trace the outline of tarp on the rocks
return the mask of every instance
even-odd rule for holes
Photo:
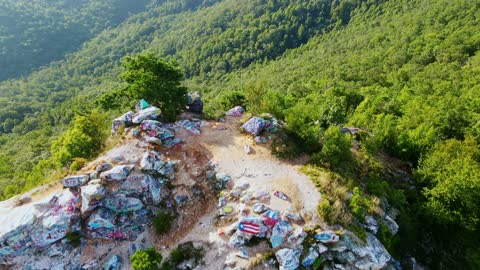
[[[151,106],[145,99],[141,99],[136,105],[135,107],[136,111],[137,112],[138,112],[145,109],[150,107]]]

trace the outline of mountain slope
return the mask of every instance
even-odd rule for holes
[[[0,76],[0,81],[28,74],[32,71],[51,62],[62,59],[66,53],[73,52],[79,48],[84,43],[103,30],[118,25],[131,14],[143,10],[149,1],[145,0],[132,2],[127,0],[120,0],[98,1],[93,0],[85,1],[54,0],[42,1],[25,1],[1,0],[0,5],[0,65],[2,69]]]
[[[21,181],[12,188],[16,189],[24,184],[29,172],[33,166],[50,155],[50,147],[55,137],[72,119],[75,112],[82,113],[95,107],[93,100],[101,94],[119,87],[117,76],[120,70],[120,60],[126,55],[140,52],[146,50],[155,51],[162,55],[178,60],[190,76],[197,75],[201,78],[217,77],[226,72],[240,68],[254,61],[259,62],[277,57],[290,47],[299,45],[313,35],[332,29],[334,25],[348,19],[348,12],[342,11],[343,17],[336,17],[337,8],[348,11],[364,1],[357,1],[347,8],[340,5],[343,1],[331,5],[323,1],[304,2],[300,1],[249,1],[243,5],[231,0],[219,1],[161,1],[152,3],[147,11],[132,16],[118,27],[104,31],[82,46],[81,50],[67,56],[65,60],[55,62],[22,80],[13,80],[0,83],[0,132],[4,133],[0,139],[1,150],[8,162],[16,167],[14,176],[10,173],[6,175],[0,186],[4,186],[14,179]],[[229,45],[233,42],[238,45],[241,40],[230,41],[230,37],[239,31],[246,38],[244,47],[238,48]],[[229,64],[227,69],[222,68],[213,70],[214,66],[221,65],[229,56],[244,60]],[[222,49],[204,54],[205,48],[215,44]],[[222,30],[217,21],[220,17],[226,24]],[[38,182],[38,176],[28,181],[32,184]],[[304,27],[304,33],[297,37],[297,32]],[[296,41],[290,44],[286,42],[293,37]],[[323,14],[313,21],[319,11]],[[197,35],[199,43],[191,39]],[[272,36],[274,32],[286,34]],[[240,11],[236,15],[231,10]],[[243,25],[250,21],[253,25]],[[83,100],[91,100],[87,104]]]
[[[271,112],[286,122],[288,134],[302,151],[311,153],[313,163],[328,169],[333,176],[322,192],[326,199],[319,209],[333,223],[363,224],[369,200],[378,199],[385,207],[398,209],[400,229],[396,236],[381,230],[381,240],[394,255],[400,258],[416,257],[434,269],[451,269],[457,267],[478,268],[478,247],[479,187],[480,100],[478,93],[480,82],[480,45],[479,24],[480,4],[475,1],[411,1],[401,0],[379,1],[249,1],[241,7],[237,1],[171,1],[154,4],[145,12],[135,15],[118,27],[103,32],[86,44],[77,52],[21,80],[0,83],[0,119],[3,123],[0,141],[1,178],[0,187],[5,198],[45,181],[55,168],[42,162],[50,157],[52,144],[67,127],[75,114],[85,114],[96,108],[95,98],[122,85],[116,77],[120,70],[120,60],[125,55],[147,50],[177,61],[189,75],[187,85],[194,89],[203,91],[208,112],[223,111],[240,102],[252,113]],[[350,151],[352,141],[341,133],[340,126],[361,128],[355,136],[355,151]],[[275,149],[286,155],[296,152],[281,144]],[[352,189],[355,200],[342,200],[336,197],[348,198]],[[340,215],[353,208],[357,214]],[[301,30],[303,25],[309,25],[309,30]],[[363,227],[357,228],[360,233],[365,231]]]

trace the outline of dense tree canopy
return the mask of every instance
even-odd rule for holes
[[[134,5],[128,0],[106,0],[99,1],[95,0],[81,1],[55,0],[41,1],[18,0],[0,0],[0,65],[2,69],[0,76],[0,81],[21,75],[25,75],[34,70],[53,61],[61,59],[65,54],[73,51],[81,46],[86,41],[105,29],[120,24],[129,14],[143,10],[148,0],[136,1]]]
[[[480,153],[479,148],[475,141],[471,137],[462,142],[454,139],[448,140],[444,143],[437,144],[433,149],[431,154],[421,160],[418,172],[419,179],[425,186],[423,193],[427,199],[427,206],[433,213],[437,217],[443,221],[464,226],[467,230],[476,230],[480,225]]]

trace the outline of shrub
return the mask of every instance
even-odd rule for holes
[[[68,232],[66,236],[66,237],[70,244],[74,247],[79,247],[81,242],[81,238],[79,233],[77,232]]]
[[[192,242],[187,242],[180,245],[176,248],[172,250],[168,259],[161,267],[162,270],[166,270],[175,269],[176,266],[181,263],[188,260],[193,259],[194,263],[197,264],[201,263],[204,256],[204,250],[201,248],[195,248]]]
[[[358,218],[360,221],[364,221],[365,216],[369,213],[370,206],[370,202],[368,198],[360,191],[358,187],[353,188],[353,195],[351,199],[350,200],[349,207],[354,216]]]
[[[392,252],[394,249],[395,242],[395,238],[394,236],[385,224],[381,223],[379,225],[379,229],[377,234],[378,238],[389,252]]]
[[[156,216],[153,220],[153,225],[157,234],[163,234],[167,233],[171,229],[173,221],[175,217],[171,212],[165,211],[159,211]]]
[[[322,257],[317,257],[314,262],[311,266],[312,269],[316,270],[321,268],[323,262]]]
[[[314,159],[315,159],[321,162],[325,162],[329,164],[331,168],[337,168],[342,167],[344,163],[348,163],[352,162],[353,158],[351,150],[352,144],[352,139],[350,135],[342,133],[340,128],[335,126],[330,126],[325,132],[323,139],[323,144],[322,149],[320,153],[314,155]]]
[[[73,161],[70,166],[70,170],[73,171],[77,171],[84,167],[88,160],[83,158],[74,158]]]
[[[137,250],[130,258],[131,263],[132,261],[132,269],[137,270],[154,270],[158,269],[160,264],[162,260],[162,255],[156,251],[156,249],[152,247],[145,250]]]
[[[327,223],[332,224],[334,221],[333,212],[333,208],[329,201],[323,198],[318,206],[318,212],[319,214]]]

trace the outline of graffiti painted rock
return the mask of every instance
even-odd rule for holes
[[[105,189],[102,185],[98,184],[93,184],[95,185],[91,185],[83,186],[81,189],[81,196],[82,200],[81,213],[84,214],[93,211],[95,208],[103,198],[105,195]]]
[[[80,175],[76,176],[71,176],[64,178],[61,182],[65,188],[74,188],[79,187],[85,185],[88,181],[89,180],[89,176],[87,175]]]
[[[107,197],[103,200],[102,205],[103,206],[118,213],[124,213],[136,211],[142,209],[144,206],[141,200],[131,197],[127,197],[123,194],[115,194],[115,195],[108,197]]]
[[[107,171],[103,172],[100,174],[100,178],[105,180],[108,181],[124,181],[127,177],[134,166],[132,165],[119,165]]]
[[[300,263],[300,259],[301,251],[287,248],[283,248],[285,249],[281,249],[275,253],[276,258],[280,265],[280,270],[295,270],[299,267]]]

